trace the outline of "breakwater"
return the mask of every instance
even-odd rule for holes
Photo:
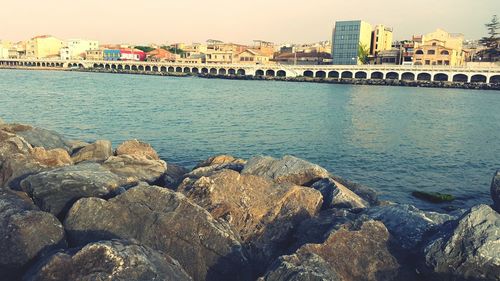
[[[292,156],[278,158],[259,156],[244,159],[227,155],[218,155],[199,162],[192,170],[172,164],[161,158],[151,145],[137,140],[128,140],[116,146],[106,140],[91,141],[69,140],[55,132],[23,124],[0,124],[0,221],[5,227],[0,228],[0,276],[6,280],[59,280],[96,278],[114,280],[222,280],[265,281],[304,280],[385,280],[496,280],[500,272],[498,242],[500,235],[500,172],[494,175],[491,185],[492,199],[471,208],[448,213],[426,212],[409,205],[381,201],[375,190],[336,176],[320,166]]]

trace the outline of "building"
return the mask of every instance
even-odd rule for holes
[[[62,60],[77,59],[86,59],[86,52],[89,50],[95,50],[99,49],[99,45],[98,41],[79,39],[71,39],[66,42],[66,46],[62,48],[60,52],[60,56]]]
[[[392,28],[387,27],[383,25],[376,25],[373,31],[372,32],[372,39],[370,53],[373,55],[377,55],[378,52],[383,51],[388,51],[392,49],[393,36],[393,32]]]
[[[64,42],[52,36],[48,35],[44,35],[40,36],[37,36],[27,41],[26,46],[26,58],[34,58],[38,59],[43,58],[60,58],[60,49],[64,47]]]
[[[121,53],[119,49],[104,49],[103,52],[103,60],[108,61],[117,61],[121,59]]]
[[[104,59],[104,50],[102,49],[96,49],[94,50],[87,50],[86,53],[86,60],[97,61],[105,60]]]
[[[233,63],[233,59],[235,55],[234,51],[228,50],[215,50],[209,49],[205,55],[205,62],[207,63],[222,64],[229,64]]]
[[[240,64],[265,64],[269,63],[270,57],[273,54],[269,55],[263,54],[261,51],[252,49],[248,49],[236,55],[236,62]]]
[[[312,65],[331,64],[331,55],[326,52],[296,52],[292,53],[281,53],[275,56],[274,61],[281,64],[296,65]]]
[[[392,49],[390,50],[386,50],[378,51],[374,58],[374,64],[380,64],[397,65],[401,64],[402,56],[402,50],[400,49]]]
[[[415,43],[415,51],[413,61],[414,65],[441,65],[460,66],[464,64],[463,38],[463,34],[451,34],[441,29],[435,31],[422,36],[422,43]]]
[[[0,58],[4,59],[9,58],[9,49],[13,48],[12,47],[12,43],[7,41],[0,40]]]
[[[134,49],[121,49],[120,51],[121,57],[120,55],[120,60],[127,61],[145,61],[146,55],[147,54],[143,51]]]
[[[176,55],[164,49],[158,48],[158,49],[151,51],[146,54],[146,60],[149,61],[175,61],[177,57]]]
[[[354,65],[363,63],[359,55],[359,49],[361,48],[365,49],[369,52],[371,44],[372,27],[369,23],[358,20],[356,21],[337,21],[333,30],[332,45],[332,56],[334,65]]]

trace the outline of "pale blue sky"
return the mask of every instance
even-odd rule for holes
[[[373,24],[381,23],[393,27],[396,39],[405,39],[414,34],[420,34],[432,31],[439,27],[451,32],[464,34],[467,39],[479,38],[485,34],[484,23],[488,22],[493,14],[500,14],[500,0],[420,0],[412,1],[390,0],[371,1],[363,0],[261,0],[245,1],[223,0],[106,0],[26,0],[24,1],[5,1],[1,6],[0,27],[0,39],[20,40],[41,34],[52,34],[61,38],[81,38],[96,39],[102,42],[159,43],[188,42],[202,42],[209,38],[235,42],[248,43],[255,39],[272,41],[277,43],[292,42],[311,42],[330,39],[332,26],[336,20],[363,19]]]

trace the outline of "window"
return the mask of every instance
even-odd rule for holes
[[[435,55],[435,50],[428,50],[427,53],[429,55]]]
[[[425,60],[425,65],[430,65],[430,60]]]
[[[444,63],[444,65],[449,65],[449,63],[450,65],[449,60],[445,60]]]
[[[422,55],[425,53],[421,50],[417,50],[416,53],[418,55]]]
[[[438,43],[434,42],[433,41],[432,46],[436,46],[437,44]]]
[[[447,50],[443,50],[443,52],[442,50],[440,54],[443,55],[449,55],[449,52]]]
[[[438,65],[442,65],[443,63],[443,61],[442,60],[438,60],[437,63]]]

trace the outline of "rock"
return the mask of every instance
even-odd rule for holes
[[[296,254],[287,256],[280,257],[272,266],[265,276],[258,279],[258,281],[340,281],[339,277],[337,276],[335,272],[330,270],[329,265],[323,258],[318,255],[305,253],[304,255],[300,257]]]
[[[274,180],[279,183],[283,183],[286,182],[304,186],[305,185],[309,185],[320,179],[329,177],[328,171],[319,166],[293,156],[285,156],[281,159],[276,159],[271,157],[261,156],[257,156],[248,161],[241,173],[255,175],[265,177]]]
[[[41,263],[36,266],[25,276],[24,280],[31,281],[55,281],[78,280],[114,280],[118,281],[125,280],[135,281],[136,280],[147,281],[152,280],[187,281],[192,280],[187,274],[177,261],[168,256],[141,245],[136,242],[123,240],[113,240],[111,241],[103,241],[89,244],[76,252],[72,251],[57,253],[49,257]]]
[[[240,237],[245,244],[252,250],[253,257],[260,263],[268,263],[285,251],[289,245],[294,230],[300,222],[315,215],[319,211],[322,201],[321,194],[314,189],[288,184],[278,184],[265,178],[251,175],[241,175],[237,172],[230,170],[223,170],[209,177],[203,177],[197,180],[187,179],[179,186],[178,191],[184,194],[193,201],[210,212],[214,217],[226,220]]]
[[[72,155],[76,153],[79,150],[86,146],[87,146],[91,144],[83,141],[76,140],[72,140],[74,141],[67,141],[67,143],[69,147],[70,155]]]
[[[431,241],[424,249],[426,270],[427,277],[432,280],[500,280],[500,215],[487,205],[479,205],[472,208],[458,220],[447,224],[443,228]]]
[[[0,125],[6,124],[0,117]]]
[[[160,185],[171,189],[177,189],[177,186],[181,183],[184,178],[184,175],[190,171],[186,168],[173,164],[167,163],[167,169],[165,173],[161,176]]]
[[[337,182],[343,185],[366,201],[370,203],[370,206],[375,206],[380,204],[380,203],[378,199],[378,195],[376,191],[368,187],[345,179],[338,176],[332,175],[331,174],[331,178]]]
[[[361,208],[367,208],[370,204],[364,200],[357,195],[346,187],[330,178],[326,179],[322,179],[314,183],[311,187],[321,192],[323,199],[323,204],[322,209],[335,208],[348,208],[352,209]]]
[[[112,146],[110,141],[106,140],[98,140],[92,144],[87,145],[79,149],[72,153],[72,158],[75,163],[77,163],[88,160],[93,161],[103,161],[109,158],[112,154]]]
[[[125,183],[123,179],[112,173],[98,164],[89,162],[77,165],[64,167],[46,171],[31,175],[21,181],[21,186],[41,209],[62,218],[66,212],[75,201],[83,197],[102,197],[109,196],[112,192]]]
[[[126,178],[128,183],[136,183],[141,181],[145,181],[149,183],[156,183],[159,179],[167,170],[167,165],[165,161],[161,160],[153,160],[141,156],[122,154],[123,155],[110,157],[101,165],[105,168],[121,177]]]
[[[21,192],[15,192],[0,188],[0,280],[16,280],[22,272],[23,269],[37,257],[42,255],[52,250],[66,246],[66,242],[64,236],[64,230],[60,222],[51,214],[40,211],[32,202],[30,198]]]
[[[26,125],[16,124],[9,124],[5,125],[1,125],[0,130],[2,130],[13,133],[23,138],[34,147],[42,147],[48,150],[52,149],[61,148],[69,151],[69,147],[65,139],[60,135],[56,132],[40,128],[30,126]]]
[[[375,220],[382,221],[389,231],[398,242],[401,247],[406,250],[415,250],[417,246],[429,232],[437,229],[443,224],[448,221],[456,219],[456,217],[450,215],[433,212],[422,211],[412,205],[402,204],[392,204],[390,205],[373,207],[367,210],[366,215]]]
[[[380,222],[370,220],[349,225],[345,225],[331,232],[325,242],[321,244],[307,244],[298,249],[295,254],[299,261],[294,263],[311,263],[310,259],[312,255],[318,256],[324,260],[324,263],[320,260],[314,263],[322,267],[315,269],[316,272],[333,272],[334,278],[325,280],[340,280],[344,281],[365,280],[398,280],[399,268],[400,267],[396,259],[390,252],[388,247],[390,235],[384,225]]]
[[[126,154],[127,155],[135,156],[139,157],[143,157],[150,160],[160,160],[160,159],[157,153],[149,144],[135,140],[128,140],[123,143],[117,147],[116,151],[116,155],[118,156]]]
[[[160,187],[142,185],[131,189],[107,201],[96,198],[84,198],[75,203],[69,212],[64,224],[70,240],[77,245],[84,245],[89,242],[113,238],[136,239],[142,244],[169,255],[178,261],[194,280],[250,280],[254,277],[248,270],[248,263],[247,258],[237,237],[226,223],[216,220],[204,209],[193,203],[182,194]]]
[[[500,170],[498,170],[493,178],[490,189],[492,198],[494,203],[493,207],[499,214],[500,212]]]
[[[185,177],[193,178],[195,179],[200,178],[204,176],[209,176],[218,171],[225,169],[233,170],[238,172],[242,171],[246,162],[245,160],[241,159],[234,158],[233,156],[227,155],[218,155],[220,156],[215,156],[208,159],[200,163],[190,172],[185,175]]]
[[[436,192],[415,191],[412,191],[412,196],[429,202],[436,203],[450,202],[456,199],[453,195]]]

